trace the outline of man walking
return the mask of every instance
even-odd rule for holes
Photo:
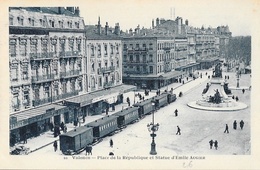
[[[54,150],[56,153],[57,147],[57,141],[55,141],[53,145],[54,146]]]
[[[181,135],[181,131],[180,133],[181,130],[178,125],[177,127],[177,131],[176,135],[179,135],[177,134]]]
[[[236,130],[237,128],[237,124],[236,119],[233,124],[233,129]]]
[[[176,109],[174,113],[175,113],[175,117],[179,116],[178,115],[178,110]]]
[[[240,126],[241,130],[243,130],[244,122],[242,119],[240,122]]]
[[[228,127],[227,123],[225,129],[224,133],[229,133]]]
[[[114,140],[110,139],[110,147],[113,148],[113,141]]]
[[[209,141],[210,147],[211,150],[214,142],[212,141],[214,140],[211,140]]]
[[[215,140],[214,145],[214,146],[217,151],[218,146],[218,142],[219,141]]]

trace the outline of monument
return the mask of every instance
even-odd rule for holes
[[[248,106],[246,104],[236,101],[230,96],[231,97],[227,96],[230,95],[231,91],[228,87],[228,83],[223,80],[222,75],[221,63],[218,63],[214,68],[212,77],[210,81],[202,92],[202,99],[188,103],[188,107],[189,106],[193,108],[204,110],[215,111],[231,111],[244,109]]]

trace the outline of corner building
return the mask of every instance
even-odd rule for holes
[[[11,144],[23,140],[25,133],[30,137],[36,136],[45,131],[49,130],[49,123],[57,124],[64,122],[69,122],[73,120],[73,116],[71,116],[70,111],[66,106],[54,104],[67,98],[86,92],[87,90],[85,85],[87,81],[86,68],[85,42],[84,21],[79,15],[79,8],[69,7],[66,8],[60,7],[43,8],[39,7],[17,8],[9,8],[9,46],[10,80],[10,122]]]

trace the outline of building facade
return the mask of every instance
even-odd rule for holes
[[[135,85],[139,88],[158,89],[171,83],[175,82],[177,78],[182,76],[182,73],[178,71],[175,71],[176,67],[183,64],[187,58],[186,54],[188,53],[183,51],[187,50],[187,39],[178,39],[176,44],[176,40],[175,36],[167,35],[158,35],[154,34],[141,36],[143,35],[136,35],[127,37],[127,36],[123,38],[123,82],[127,84],[131,84]]]
[[[10,80],[10,126],[12,141],[18,141],[23,139],[25,133],[29,133],[28,137],[37,135],[44,131],[48,130],[48,123],[58,124],[63,121],[72,121],[68,109],[60,105],[51,104],[63,100],[66,98],[80,94],[87,90],[84,85],[87,81],[87,76],[84,67],[86,66],[85,43],[84,20],[79,15],[79,8],[69,7],[65,8],[59,7],[46,8],[34,7],[29,8],[9,8],[9,46]]]

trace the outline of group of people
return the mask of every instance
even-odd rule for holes
[[[217,151],[218,145],[218,141],[217,140],[213,141],[212,139],[209,141],[210,147],[211,150],[213,146],[214,144],[214,146]]]
[[[240,124],[241,131],[242,129],[243,131],[244,124],[245,124],[243,120],[241,120],[239,124]],[[228,124],[226,124],[224,133],[229,133],[229,129]],[[233,125],[233,129],[236,130],[237,128],[237,124],[236,120],[234,120]]]

